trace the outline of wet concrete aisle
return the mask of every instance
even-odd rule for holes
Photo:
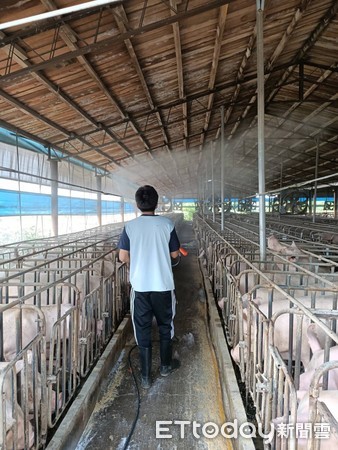
[[[206,304],[204,294],[202,277],[199,269],[193,233],[190,223],[185,223],[180,231],[179,236],[182,245],[189,253],[174,270],[178,305],[175,321],[174,356],[181,360],[181,367],[166,378],[159,376],[159,349],[157,327],[153,325],[153,362],[152,366],[153,384],[149,390],[145,391],[140,388],[141,402],[139,417],[128,447],[129,450],[168,449],[188,450],[195,449],[231,449],[231,445],[222,435],[212,438],[206,437],[208,430],[212,435],[216,429],[212,426],[203,432],[202,425],[211,422],[221,426],[226,420],[223,409],[216,360],[208,335],[206,317]],[[137,393],[128,360],[129,351],[135,343],[131,335],[129,341],[120,358],[107,379],[102,393],[80,442],[76,450],[123,450],[137,411]],[[137,378],[139,373],[138,351],[136,347],[131,353],[130,359]],[[172,423],[160,426],[168,429],[159,430],[162,435],[172,435],[172,438],[156,437],[156,421],[172,421]],[[186,425],[174,425],[174,421],[189,421]],[[193,420],[202,426],[196,426],[193,434]]]

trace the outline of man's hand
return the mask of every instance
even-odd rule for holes
[[[172,259],[176,259],[180,254],[179,250],[176,251],[172,252],[171,251],[170,255]]]
[[[180,253],[178,252],[177,251],[178,255],[175,259],[174,257],[173,259],[172,254],[177,252],[172,252],[171,255],[171,263],[172,267],[174,267],[178,265],[180,261],[181,257]]]
[[[130,258],[129,251],[121,249],[119,251],[119,260],[123,263],[127,263],[127,265],[130,261]]]

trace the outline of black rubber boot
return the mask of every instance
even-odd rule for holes
[[[174,370],[180,367],[180,363],[181,362],[176,359],[172,359],[172,342],[170,341],[161,341],[160,344],[160,356],[161,360],[160,371],[161,376],[167,376]]]
[[[139,347],[140,358],[141,370],[141,387],[145,389],[149,389],[151,386],[151,374],[152,352],[152,348]]]

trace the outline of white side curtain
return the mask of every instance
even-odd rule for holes
[[[0,143],[0,177],[13,180],[50,186],[50,166],[46,155],[29,150],[3,143]],[[84,188],[95,191],[96,187],[95,172],[66,160],[61,159],[58,164],[59,184],[60,188],[80,190]],[[123,196],[127,199],[133,199],[137,186],[122,178],[121,176],[112,174],[111,176],[104,176],[102,180],[102,190],[105,194]],[[70,186],[62,183],[69,183],[75,186]],[[21,172],[19,175],[17,171]]]

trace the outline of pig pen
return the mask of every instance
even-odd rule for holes
[[[328,437],[334,440],[337,425],[335,413],[321,414],[322,403],[318,398],[318,393],[322,390],[335,388],[335,371],[327,369],[319,383],[320,389],[310,389],[311,378],[306,370],[307,365],[312,364],[316,354],[308,342],[307,329],[314,324],[320,337],[322,363],[330,365],[333,361],[335,346],[338,342],[336,331],[337,305],[337,285],[336,262],[323,256],[323,252],[331,251],[327,244],[316,243],[316,253],[300,240],[301,251],[296,255],[280,255],[275,249],[267,252],[266,260],[260,262],[257,227],[254,223],[229,219],[221,233],[219,225],[196,216],[195,228],[199,249],[199,256],[210,278],[214,295],[224,321],[224,330],[235,361],[239,366],[241,380],[245,382],[247,393],[254,401],[257,419],[267,433],[275,429],[273,441],[264,445],[268,449],[285,448],[289,449],[303,448],[308,443],[313,448],[324,448],[326,435],[321,441],[315,427],[320,428],[323,418],[328,419],[332,435]],[[308,392],[308,421],[305,430],[304,405],[297,402],[300,382],[304,386],[304,372],[308,377],[306,388]],[[284,239],[279,248],[290,250]],[[302,408],[297,425],[297,411]],[[303,431],[295,429],[303,425]],[[332,254],[336,251],[333,245]]]

